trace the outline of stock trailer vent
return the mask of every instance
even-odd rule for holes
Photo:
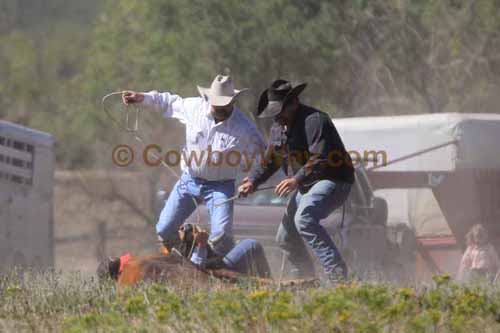
[[[29,186],[33,186],[33,165],[35,149],[34,146],[28,143],[3,136],[0,136],[0,181],[12,183],[18,185]]]

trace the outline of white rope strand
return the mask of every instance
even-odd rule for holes
[[[146,148],[146,144],[139,134],[139,129],[140,125],[139,116],[142,111],[140,109],[136,104],[136,118],[134,127],[132,128],[129,127],[129,114],[127,109],[126,120],[126,127],[125,131],[132,134],[135,140],[141,144],[143,148]],[[113,118],[106,107],[106,101],[109,97],[117,95],[122,95],[124,91],[116,91],[106,95],[102,98],[101,103],[103,109],[108,117],[112,120],[119,130],[123,130],[122,125]],[[181,181],[181,176],[174,170],[159,156],[152,152],[148,151],[149,155],[159,161],[161,165],[165,167],[175,178]],[[191,197],[194,203],[196,208],[197,218],[197,223],[195,224],[201,225],[201,215],[199,209],[199,205],[197,201],[194,197]]]

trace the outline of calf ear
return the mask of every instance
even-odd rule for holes
[[[109,265],[108,263],[110,277],[115,280],[117,280],[119,276],[120,272],[121,261],[120,258],[110,258]]]

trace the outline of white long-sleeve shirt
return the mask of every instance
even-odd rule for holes
[[[217,180],[223,180],[236,179],[240,170],[248,172],[255,163],[259,163],[264,154],[265,146],[264,140],[254,123],[237,108],[235,107],[230,117],[222,122],[216,123],[211,113],[211,106],[206,100],[200,97],[184,98],[168,92],[160,93],[156,91],[146,92],[143,104],[163,114],[167,118],[176,118],[186,126],[186,144],[181,154],[181,170],[188,170],[193,177],[197,177],[212,181]]]

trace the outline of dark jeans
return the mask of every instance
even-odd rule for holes
[[[229,251],[223,259],[226,268],[244,274],[262,277],[270,277],[270,270],[269,265],[264,253],[263,247],[256,240],[250,239],[244,239],[237,243],[235,247]]]
[[[314,275],[314,266],[312,260],[307,251],[304,241],[308,244],[321,263],[326,273],[330,274],[339,268],[346,274],[346,269],[345,264],[338,250],[333,241],[324,228],[319,222],[327,217],[344,203],[348,196],[351,188],[351,183],[336,182],[329,180],[321,180],[312,187],[307,193],[303,194],[297,191],[293,195],[290,199],[281,223],[279,227],[276,239],[280,246],[288,255],[289,260],[300,270],[302,276],[310,274]]]

